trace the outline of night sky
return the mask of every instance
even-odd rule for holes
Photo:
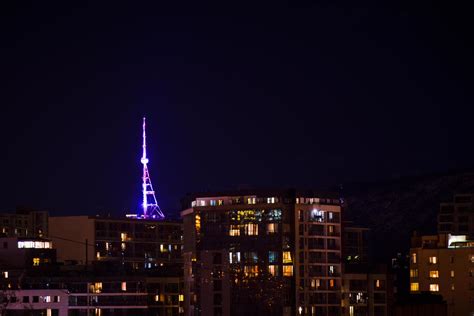
[[[1,157],[0,172],[0,211],[13,210],[19,205],[48,210],[57,215],[104,212],[118,214],[138,208],[140,201],[141,118],[147,116],[151,178],[165,213],[175,214],[179,208],[179,199],[189,192],[247,187],[316,187],[473,167],[473,48],[470,9],[445,2],[439,5],[429,1],[319,2],[296,2],[292,5],[272,2],[255,5],[214,3],[210,4],[167,1],[178,6],[144,5],[137,1],[81,4],[36,2],[11,1],[16,7],[1,5],[2,78],[0,124]]]

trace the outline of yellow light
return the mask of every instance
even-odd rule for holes
[[[292,261],[291,252],[289,251],[284,251],[283,254],[283,261],[284,265],[286,263],[292,263]]]
[[[431,270],[429,273],[430,278],[439,278],[439,271],[437,270]]]
[[[439,290],[439,284],[430,284],[430,291],[434,292],[438,292]]]
[[[291,265],[284,265],[283,268],[283,276],[288,277],[293,276],[293,266]]]
[[[412,282],[410,285],[410,290],[411,292],[415,292],[419,291],[419,283],[417,282]]]
[[[33,258],[33,266],[39,266],[40,264],[40,258]]]
[[[195,226],[197,233],[200,233],[201,227],[201,218],[199,214],[196,214],[195,217]]]
[[[121,285],[121,289],[122,291],[126,291],[127,289],[127,283],[126,282],[122,282]]]
[[[122,242],[127,240],[127,233],[121,233],[121,240]]]
[[[182,302],[184,301],[184,296],[185,295],[181,294],[179,296],[179,301]]]

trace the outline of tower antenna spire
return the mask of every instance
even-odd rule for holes
[[[162,219],[165,217],[158,204],[156,199],[155,192],[153,189],[147,165],[149,161],[147,157],[146,150],[146,119],[147,118],[143,117],[143,146],[142,144],[143,151],[142,156],[140,160],[143,166],[143,174],[142,178],[143,182],[142,184],[143,198],[142,209],[143,207],[143,218],[147,219],[150,218]]]

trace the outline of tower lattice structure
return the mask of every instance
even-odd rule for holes
[[[149,161],[146,154],[146,120],[144,116],[143,121],[143,152],[141,160],[143,167],[143,173],[142,177],[143,183],[142,182],[143,200],[142,206],[143,210],[143,219],[151,218],[162,219],[165,217],[157,202],[154,189],[152,185],[150,176],[147,165]]]

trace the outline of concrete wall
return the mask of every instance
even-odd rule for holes
[[[53,247],[57,249],[57,262],[63,262],[66,260],[77,260],[79,264],[85,264],[86,258],[86,250],[85,241],[88,240],[88,258],[89,264],[95,257],[95,226],[95,219],[87,216],[66,216],[62,217],[49,217],[49,237],[53,242]]]

